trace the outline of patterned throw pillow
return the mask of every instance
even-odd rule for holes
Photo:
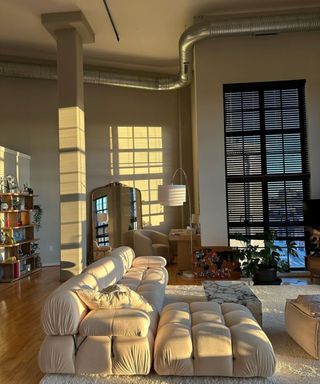
[[[96,290],[89,288],[85,288],[79,289],[75,291],[78,296],[85,304],[90,310],[101,309],[110,309],[133,308],[140,309],[146,312],[146,313],[150,313],[154,311],[153,307],[139,294],[126,286],[121,284],[115,284],[107,287],[101,290]]]

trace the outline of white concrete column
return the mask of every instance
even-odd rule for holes
[[[59,127],[60,175],[60,219],[61,253],[60,279],[63,281],[81,272],[86,263],[86,254],[87,250],[86,241],[87,236],[86,215],[86,168],[84,104],[83,79],[83,59],[82,46],[84,42],[94,42],[93,32],[81,12],[50,14],[42,16],[43,25],[54,35],[57,42],[58,103]]]

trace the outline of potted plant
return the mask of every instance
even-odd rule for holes
[[[257,235],[253,238],[265,241],[264,242],[264,246],[254,245],[251,244],[251,238],[238,233],[235,238],[243,243],[243,246],[239,250],[241,265],[243,273],[248,277],[252,277],[255,284],[274,284],[282,282],[277,277],[277,271],[282,272],[289,271],[289,266],[287,262],[281,259],[281,254],[283,251],[283,247],[275,244],[277,236],[275,231],[265,231],[261,236]],[[287,242],[287,250],[289,255],[296,257],[298,256],[296,249],[296,243],[292,242]]]
[[[34,208],[33,221],[36,226],[37,231],[39,231],[41,225],[42,213],[43,213],[42,209],[40,205],[34,205],[33,210]]]

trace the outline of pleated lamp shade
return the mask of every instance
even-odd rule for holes
[[[191,219],[191,223],[195,224],[199,224],[200,222],[200,214],[194,214],[196,213],[192,214]]]
[[[169,185],[159,185],[158,188],[158,199],[160,204],[166,206],[182,206],[185,201],[186,203],[186,185],[183,185],[171,184]]]

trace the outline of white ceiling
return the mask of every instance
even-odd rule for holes
[[[96,43],[84,46],[85,63],[112,67],[138,69],[156,72],[175,72],[178,67],[178,40],[184,29],[193,24],[193,17],[209,13],[213,14],[234,13],[256,11],[254,12],[320,6],[320,0],[107,0],[112,15],[120,36],[120,43],[117,42],[103,4],[103,0],[0,0],[0,39],[1,55],[24,57],[42,59],[55,59],[55,42],[41,24],[41,14],[45,13],[81,10],[88,20],[96,35]]]

